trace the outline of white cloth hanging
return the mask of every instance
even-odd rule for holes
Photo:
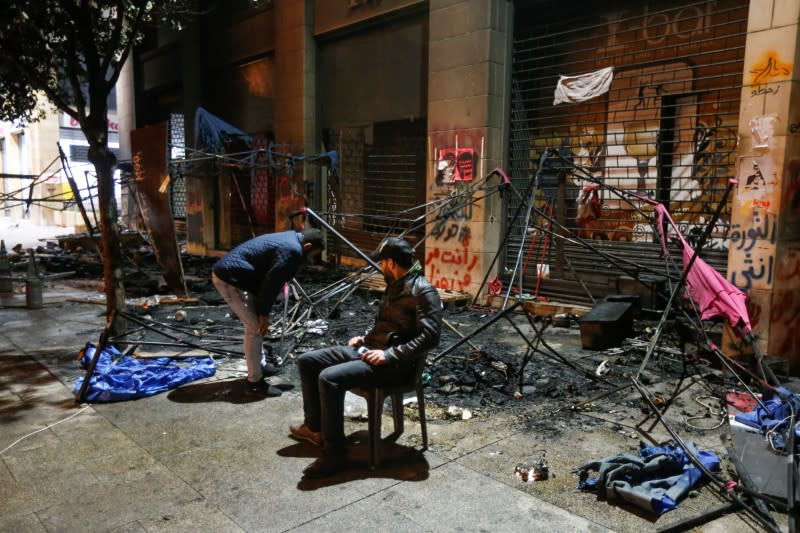
[[[585,74],[573,76],[560,76],[555,91],[554,105],[565,102],[575,103],[585,101],[608,92],[613,78],[613,67],[607,67],[597,71]]]

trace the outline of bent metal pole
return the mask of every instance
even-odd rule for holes
[[[380,272],[380,266],[372,259],[364,253],[348,240],[340,233],[324,220],[321,216],[314,212],[311,208],[305,207],[303,211],[331,232],[374,268]]]

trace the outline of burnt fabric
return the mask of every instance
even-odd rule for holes
[[[578,469],[580,480],[578,487],[583,490],[597,491],[599,496],[611,501],[623,500],[649,512],[659,515],[667,512],[677,507],[678,503],[703,476],[702,471],[692,463],[685,450],[670,442],[657,446],[650,445],[640,442],[638,457],[626,453],[622,453],[587,463]],[[688,452],[695,456],[707,468],[712,471],[720,470],[720,459],[712,452],[700,449],[690,442],[686,442]],[[591,472],[597,472],[596,476],[589,477]]]
[[[222,280],[233,286],[254,296],[254,309],[257,315],[267,316],[281,289],[286,282],[294,277],[300,268],[303,258],[303,234],[293,231],[261,235],[238,245],[213,266],[213,273]]]
[[[210,357],[183,357],[178,360],[168,357],[140,359],[121,354],[114,346],[107,346],[100,353],[85,396],[88,402],[110,402],[130,400],[154,395],[180,386],[193,381],[214,375],[216,369],[214,360]],[[82,366],[88,368],[97,348],[88,342],[80,360]],[[79,378],[74,385],[74,394],[78,394],[85,378]]]

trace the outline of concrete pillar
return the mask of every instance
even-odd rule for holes
[[[762,351],[770,355],[789,359],[793,369],[800,368],[800,336],[796,333],[800,322],[800,86],[797,66],[800,55],[798,34],[800,18],[800,0],[750,0],[739,126],[740,142],[737,166],[738,185],[733,199],[728,270],[729,280],[746,292],[751,298],[750,317]],[[724,350],[735,354],[731,335],[727,332]]]
[[[313,35],[313,22],[314,4],[313,0],[276,0],[275,5],[275,133],[277,143],[286,143],[293,147],[302,148],[306,154],[315,154],[316,128],[315,93],[316,47]]]
[[[442,176],[437,180],[437,159],[443,149],[470,149],[474,150],[473,180],[479,180],[496,167],[505,167],[507,160],[511,44],[513,40],[513,3],[506,0],[430,0],[429,36],[428,125],[430,163],[427,175],[427,201],[431,202],[459,192],[468,186],[467,182],[442,183]],[[437,287],[475,294],[498,249],[504,223],[501,198],[495,195],[453,213],[447,220],[441,221],[435,233],[426,241],[425,274]],[[502,261],[498,261],[493,268],[495,272]]]
[[[133,68],[133,59],[129,56],[122,68],[116,86],[118,123],[119,127],[119,162],[126,162],[131,161],[132,155],[130,137],[130,132],[136,128],[135,113],[135,88]],[[120,216],[125,226],[131,226],[136,216],[136,205],[128,187],[122,185],[121,194]],[[130,171],[125,171],[123,178],[130,178]]]

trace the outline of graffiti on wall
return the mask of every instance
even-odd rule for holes
[[[630,13],[622,10],[603,16],[606,20],[607,36],[606,50],[610,53],[625,49],[627,42],[641,39],[645,40],[652,46],[675,40],[688,43],[693,40],[707,37],[713,30],[712,16],[716,0],[707,0],[701,4],[694,5],[671,11],[658,11],[650,14],[650,6],[644,2],[642,6],[642,17],[632,17]],[[624,35],[624,39],[617,38]]]
[[[473,280],[472,276],[477,266],[478,260],[478,255],[470,250],[471,232],[469,227],[461,223],[447,222],[436,226],[432,235],[432,243],[427,248],[425,265],[427,275],[434,286],[440,289],[465,292]]]
[[[775,279],[782,287],[787,287],[791,285],[797,285],[800,289],[800,250],[790,250],[784,253],[776,266]]]
[[[466,292],[475,279],[479,256],[470,246],[472,239],[472,224],[477,196],[473,189],[478,181],[484,177],[483,160],[483,149],[484,137],[481,130],[459,130],[434,134],[430,138],[433,179],[429,188],[429,200],[435,208],[434,215],[435,221],[426,245],[425,267],[427,276],[433,285],[440,289]]]
[[[630,204],[603,190],[595,197],[585,194],[584,188],[590,183],[584,176],[624,191],[668,202],[671,214],[683,233],[701,232],[722,199],[736,162],[737,126],[732,119],[728,125],[719,115],[705,115],[698,111],[706,108],[700,98],[690,90],[693,74],[690,66],[680,61],[660,66],[619,71],[612,85],[614,93],[608,104],[605,124],[578,126],[557,140],[564,132],[553,133],[550,146],[564,144],[579,169],[569,177],[568,187],[576,191],[567,197],[576,198],[574,218],[585,239],[649,241],[654,237],[646,217],[650,207],[632,197]],[[705,247],[725,248],[729,219],[728,211],[724,209]],[[662,131],[665,109],[669,111],[670,129]],[[664,154],[672,154],[667,161]]]
[[[731,264],[740,265],[729,272],[730,282],[745,291],[754,287],[763,288],[772,285],[774,277],[775,260],[774,253],[774,247],[777,241],[777,217],[765,211],[754,210],[751,219],[745,224],[735,224],[731,226],[730,242]]]
[[[782,62],[775,51],[766,51],[763,56],[757,63],[753,64],[749,70],[751,76],[750,85],[759,86],[776,81],[781,81],[788,78],[792,72],[792,64]]]

